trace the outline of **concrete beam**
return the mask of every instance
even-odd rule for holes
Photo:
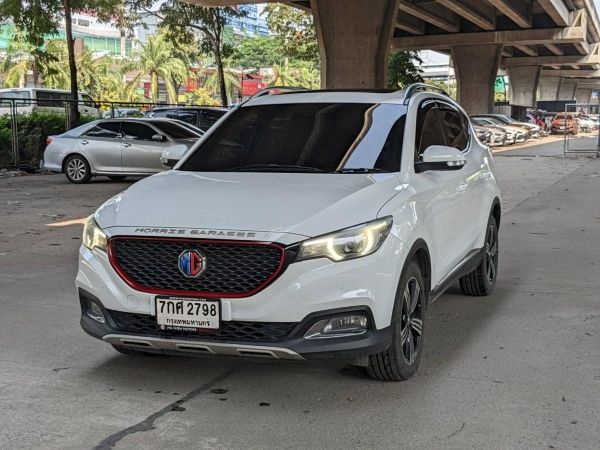
[[[417,35],[421,35],[425,34],[426,30],[425,22],[411,15],[407,14],[399,13],[397,19],[396,24],[396,28],[398,28],[409,33]]]
[[[443,49],[458,46],[485,45],[491,44],[520,45],[571,44],[586,41],[587,31],[583,26],[571,26],[563,28],[553,28],[480,32],[466,33],[454,33],[450,34],[400,37],[394,39],[392,44],[393,48],[404,50]]]
[[[569,11],[565,5],[563,0],[538,0],[539,4],[558,26],[567,26],[569,23]]]
[[[549,56],[525,57],[520,57],[504,58],[500,65],[503,67],[528,66],[537,65],[553,66],[590,65],[600,64],[600,56],[598,53],[598,46],[596,45],[589,55]]]
[[[551,43],[544,44],[544,46],[551,52],[555,55],[561,56],[564,55],[564,51],[561,49],[556,45]]]
[[[520,66],[507,69],[510,82],[510,98],[509,103],[513,105],[529,107],[535,106],[537,99],[538,86],[542,70],[542,66]]]
[[[321,86],[326,89],[345,88],[387,88],[387,73],[389,50],[398,11],[399,0],[371,0],[367,2],[360,0],[311,0],[311,7],[314,17],[320,49],[321,75]]]
[[[554,77],[577,78],[600,78],[600,70],[585,70],[581,69],[575,70],[566,70],[545,70],[541,73],[543,77]]]
[[[398,6],[401,11],[433,25],[441,29],[450,33],[459,33],[459,25],[454,15],[443,8],[434,8],[441,5],[416,4],[412,3],[408,0],[398,0]]]
[[[517,0],[519,1],[503,0],[486,0],[490,3],[519,26],[523,28],[531,28],[532,24],[532,20],[531,1]]]
[[[552,77],[550,78],[542,76],[539,81],[538,86],[538,90],[537,101],[556,101],[558,98],[558,93],[562,79],[561,77]]]
[[[494,8],[485,2],[474,0],[435,0],[440,4],[472,23],[485,30],[491,31],[496,29],[496,12]]]
[[[494,86],[502,51],[502,45],[480,45],[476,46],[457,46],[452,48],[452,56],[457,82],[457,99],[469,114],[486,113],[492,112],[494,103]]]
[[[590,103],[591,96],[592,94],[593,88],[579,87],[579,85],[576,89],[575,94],[575,99],[577,103]]]
[[[514,45],[515,48],[526,54],[530,56],[538,56],[539,52],[537,48],[525,45]]]
[[[573,101],[575,98],[575,91],[577,87],[578,81],[574,79],[562,78],[561,82],[559,87],[557,100],[562,101]]]

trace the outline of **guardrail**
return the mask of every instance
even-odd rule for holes
[[[73,128],[75,124],[71,117],[70,110],[73,103],[77,104],[79,115],[79,125],[101,118],[132,117],[142,117],[148,111],[157,107],[173,107],[192,106],[199,107],[207,105],[199,105],[144,102],[93,102],[81,100],[53,99],[0,98],[0,168],[11,168],[16,167],[31,170],[38,168],[42,158],[48,136],[52,135],[61,134]]]

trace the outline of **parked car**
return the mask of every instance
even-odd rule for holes
[[[44,166],[47,170],[64,173],[68,180],[74,183],[88,183],[93,176],[104,175],[113,180],[120,180],[130,175],[146,175],[164,170],[161,160],[162,152],[166,147],[179,144],[190,147],[202,136],[168,119],[103,119],[90,122],[60,135],[49,136],[44,154]]]
[[[101,206],[86,222],[76,283],[81,307],[81,324],[85,331],[127,355],[150,353],[217,354],[283,359],[354,358],[355,364],[365,365],[370,376],[382,380],[404,381],[415,373],[423,354],[427,306],[457,280],[464,294],[482,296],[491,293],[498,275],[498,229],[501,220],[500,199],[490,149],[479,142],[464,110],[452,98],[429,91],[427,85],[415,85],[398,92],[315,91],[264,95],[242,104],[202,138],[172,170],[144,179]]]
[[[579,125],[580,130],[586,133],[589,133],[594,131],[598,129],[598,126],[596,122],[589,117],[585,115],[579,115],[578,119]]]
[[[477,137],[480,141],[482,144],[489,145],[491,141],[491,137],[492,135],[491,131],[485,128],[480,126],[474,125],[473,128]]]
[[[146,113],[146,117],[155,118],[168,118],[181,120],[194,125],[204,131],[206,131],[223,116],[229,111],[228,109],[215,107],[156,107]]]
[[[577,113],[557,113],[552,120],[551,131],[552,134],[563,134],[567,133],[573,135],[577,135],[579,131],[579,122],[577,117]]]
[[[525,142],[529,136],[529,132],[525,129],[520,127],[507,126],[498,121],[494,120],[491,118],[482,118],[471,116],[471,120],[473,124],[486,127],[492,129],[497,130],[501,132],[505,132],[507,136],[507,144],[513,144],[519,142]]]
[[[477,114],[472,117],[479,118],[486,118],[500,125],[505,125],[522,128],[528,130],[530,138],[537,139],[541,137],[542,130],[540,126],[529,123],[517,121],[506,115],[500,114]]]
[[[5,89],[0,89],[0,115],[11,113],[11,102],[2,100],[14,100],[17,113],[30,114],[33,112],[52,112],[65,113],[66,109],[66,101],[71,99],[71,95],[70,91],[45,88],[9,88]],[[80,92],[78,96],[78,107],[80,114],[96,117],[100,117],[99,106],[92,97],[85,93]]]
[[[111,110],[105,111],[103,114],[103,118],[124,118],[128,117],[133,118],[137,118],[144,117],[144,113],[138,109],[134,108],[119,108]]]

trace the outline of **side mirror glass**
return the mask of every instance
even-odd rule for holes
[[[188,149],[185,145],[181,144],[168,147],[163,150],[161,157],[161,161],[164,166],[171,168],[175,166],[183,156],[187,153]]]
[[[157,133],[152,136],[152,140],[155,141],[162,142],[166,140],[165,136],[161,134]]]
[[[460,170],[466,163],[466,159],[461,151],[453,147],[437,145],[432,145],[425,150],[422,157],[422,161],[415,162],[415,170],[417,173],[427,171],[439,171]]]

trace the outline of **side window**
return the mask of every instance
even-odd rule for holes
[[[82,136],[93,138],[112,138],[114,139],[119,137],[120,129],[120,122],[101,122],[83,134]]]
[[[97,104],[95,102],[92,97],[86,94],[82,94],[82,98],[84,106],[89,107],[97,108]]]
[[[225,111],[215,110],[207,110],[209,109],[201,111],[201,116],[200,123],[197,125],[204,131],[206,131],[225,114]]]
[[[439,110],[439,116],[446,138],[447,145],[462,151],[466,150],[468,143],[468,127],[465,120],[459,112],[451,108],[442,106]]]
[[[181,120],[196,126],[197,124],[197,117],[198,113],[194,111],[179,111],[177,114],[177,119]]]
[[[431,145],[446,145],[445,137],[442,131],[438,117],[438,110],[436,102],[425,102],[420,108],[418,120],[417,119],[416,150],[415,161],[421,160],[423,152]]]
[[[396,172],[400,171],[403,139],[406,119],[405,114],[400,118],[399,118],[393,126],[384,144],[381,152],[373,168]]]
[[[161,111],[152,112],[152,117],[159,118],[166,118],[175,119],[177,118],[177,114],[175,111],[169,110],[159,110]]]
[[[136,122],[123,122],[122,127],[122,131],[124,139],[135,140],[142,140],[151,141],[153,135],[158,133],[152,128],[144,124]]]

